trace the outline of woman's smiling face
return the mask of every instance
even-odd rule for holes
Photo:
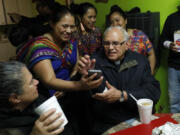
[[[110,22],[111,26],[120,26],[124,28],[125,29],[126,29],[127,19],[124,19],[123,16],[122,16],[117,12],[115,12],[111,14],[110,18]]]
[[[95,26],[96,20],[96,13],[95,9],[91,8],[89,8],[86,13],[85,13],[81,19],[82,24],[86,27],[85,28],[92,30]]]
[[[66,42],[70,40],[71,35],[75,28],[75,21],[74,17],[70,14],[67,14],[63,16],[57,23],[52,25],[53,30],[54,34],[59,41]]]

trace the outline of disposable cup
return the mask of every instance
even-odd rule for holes
[[[176,40],[175,44],[176,42],[176,46],[178,50],[179,53],[180,51],[180,39]]]
[[[140,118],[140,121],[144,124],[149,124],[151,121],[152,111],[153,105],[153,101],[149,99],[144,99],[146,98],[143,99],[139,99],[137,102],[138,109]]]
[[[174,41],[178,50],[179,53],[180,51],[180,31],[178,31],[174,33]]]
[[[68,121],[61,107],[58,102],[56,97],[54,96],[53,96],[51,97],[36,108],[35,107],[35,112],[40,115],[45,112],[51,109],[52,108],[56,108],[56,112],[54,113],[58,113],[61,112],[61,114],[62,114],[60,118],[56,120],[63,119],[64,120],[63,124],[60,126],[63,127],[68,123]]]

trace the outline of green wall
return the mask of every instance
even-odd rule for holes
[[[101,29],[103,30],[105,25],[105,17],[109,12],[111,6],[115,4],[119,5],[123,10],[128,11],[132,8],[136,6],[140,8],[141,10],[141,12],[145,12],[149,11],[154,12],[160,12],[160,30],[162,30],[165,20],[169,14],[170,14],[176,11],[177,9],[176,10],[177,5],[180,5],[180,1],[178,0],[108,0],[108,3],[96,3],[95,0],[75,0],[75,3],[88,2],[89,2],[95,5],[98,10],[97,21],[96,25]],[[162,112],[166,113],[169,112],[169,103],[167,87],[168,87],[167,82],[167,63],[168,51],[166,50],[161,50],[161,53],[160,66],[157,70],[155,77],[158,81],[159,80],[161,88],[161,96],[159,101],[157,105],[156,106],[157,112]],[[63,3],[62,1],[64,0],[55,0],[61,3]]]
[[[162,29],[165,20],[167,16],[168,15],[176,10],[177,5],[180,4],[180,1],[178,0],[108,0],[108,3],[96,3],[95,0],[75,0],[75,3],[88,2],[89,2],[95,5],[98,10],[97,21],[97,26],[101,28],[103,28],[105,19],[105,15],[109,13],[110,7],[115,4],[119,5],[123,10],[127,11],[136,6],[140,7],[141,11],[141,12],[145,12],[149,10],[149,11],[156,12],[160,12],[161,15],[160,20],[161,18],[160,24],[161,22],[161,27]],[[60,0],[55,0],[58,1],[62,1]]]
[[[106,16],[109,12],[111,6],[115,4],[119,5],[120,7],[126,11],[127,11],[136,6],[138,6],[141,10],[141,12],[147,12],[148,10],[152,12],[160,12],[160,29],[162,30],[166,17],[173,12],[174,12],[177,10],[176,8],[179,3],[180,6],[180,1],[178,0],[109,0],[108,3],[96,3],[95,0],[85,0],[95,5],[98,10],[97,21],[96,25],[103,30],[105,25],[105,14]],[[168,54],[167,50],[163,50],[162,49],[161,54],[160,66],[155,75],[156,79],[159,80],[161,87],[161,93],[162,93],[159,101],[157,105],[156,106],[157,112],[162,112],[166,113],[169,112],[169,106],[168,101],[169,101],[168,97],[167,84],[167,60]],[[76,3],[86,2],[84,0],[75,0],[75,4]]]

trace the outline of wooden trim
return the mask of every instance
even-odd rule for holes
[[[66,5],[68,8],[68,0],[65,0]]]
[[[2,0],[3,10],[4,12],[5,24],[7,24],[7,19],[5,6],[4,0]]]

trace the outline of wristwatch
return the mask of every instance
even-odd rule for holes
[[[124,95],[124,91],[121,91],[121,96],[119,100],[121,102],[123,102],[125,100]]]

